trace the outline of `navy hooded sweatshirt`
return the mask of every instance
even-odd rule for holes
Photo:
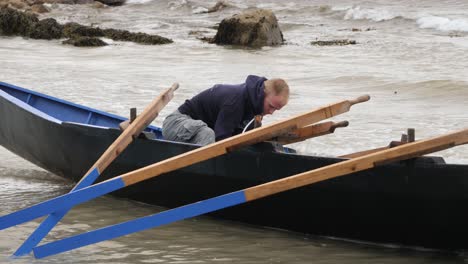
[[[263,113],[263,104],[265,96],[264,89],[264,82],[267,78],[251,75],[249,75],[244,84],[232,85],[218,84],[202,92],[191,99],[184,102],[178,109],[180,113],[188,115],[194,119],[204,121],[208,126],[214,130],[216,141],[241,133],[244,128],[251,119],[255,116]]]

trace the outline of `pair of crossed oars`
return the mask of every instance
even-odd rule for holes
[[[468,128],[461,131],[421,141],[410,143],[348,160],[278,180],[166,211],[153,215],[118,224],[50,243],[34,248],[34,253],[36,257],[40,258],[154,227],[239,204],[251,201],[277,193],[328,179],[371,168],[383,163],[410,158],[459,145],[468,143]],[[30,251],[64,215],[73,206],[119,189],[162,174],[202,161],[224,154],[240,147],[281,136],[287,133],[297,131],[319,121],[348,111],[353,104],[367,101],[370,97],[364,96],[353,100],[343,101],[314,110],[283,121],[277,122],[182,154],[88,187],[94,180],[86,180],[91,175],[98,176],[102,169],[93,167],[90,171],[70,193],[58,197],[19,211],[0,217],[0,230],[49,214],[53,219],[46,232],[39,232],[42,225],[33,233],[41,233],[36,238],[28,239],[25,243],[31,240],[26,253]],[[137,126],[138,122],[144,120],[142,113],[124,132],[128,138],[131,134],[128,130]],[[173,95],[174,86],[160,96],[163,99]],[[117,147],[114,151],[117,155],[124,149]]]

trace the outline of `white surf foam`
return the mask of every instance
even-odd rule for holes
[[[144,4],[154,1],[152,0],[126,0],[126,4]]]
[[[361,8],[360,6],[357,6],[347,9],[344,18],[346,20],[359,20],[364,19],[371,20],[377,22],[389,20],[399,17],[401,17],[401,15],[392,12],[388,10],[383,9],[379,9]]]
[[[463,19],[452,19],[444,17],[436,16],[425,16],[427,17],[422,17],[416,20],[417,23],[420,28],[429,28],[441,31],[457,31],[468,32],[468,21]]]
[[[425,29],[432,29],[440,31],[451,31],[468,32],[468,19],[464,18],[451,18],[449,17],[424,14],[410,14],[392,11],[384,8],[377,9],[373,8],[363,8],[359,6],[354,6],[343,9],[332,8],[334,9],[332,10],[344,12],[344,16],[343,19],[348,20],[368,20],[376,22],[386,21],[399,18],[409,19],[416,22],[419,27]]]

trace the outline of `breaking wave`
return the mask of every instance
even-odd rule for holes
[[[468,20],[460,19],[450,19],[445,17],[433,16],[430,16],[426,17],[422,17],[416,20],[417,23],[420,28],[428,28],[437,30],[442,31],[457,31],[468,32]]]
[[[468,32],[468,20],[461,18],[450,18],[442,16],[438,16],[422,14],[416,15],[408,15],[385,9],[362,8],[359,6],[354,6],[341,11],[344,12],[343,17],[344,20],[369,20],[375,22],[389,21],[395,19],[406,19],[416,23],[419,28],[426,29],[433,29],[439,31],[453,31]]]
[[[359,20],[363,19],[370,20],[376,22],[384,21],[393,19],[398,18],[403,18],[403,16],[384,9],[379,10],[377,9],[364,9],[358,6],[354,7],[352,7],[346,10],[344,17],[345,20]]]

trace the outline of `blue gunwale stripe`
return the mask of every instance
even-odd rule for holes
[[[45,215],[50,214],[59,210],[72,208],[73,206],[122,188],[126,186],[122,178],[118,177],[101,183],[78,190],[32,206],[9,214],[4,216],[0,217],[0,230],[16,225],[32,220]]]
[[[166,211],[137,219],[99,229],[53,242],[42,245],[33,249],[36,258],[42,258],[81,247],[103,241],[115,238],[151,228],[171,223],[177,221],[207,213],[246,202],[245,191],[239,191],[219,196]]]
[[[85,106],[54,97],[31,90],[10,84],[4,82],[0,82],[0,91],[24,103],[24,102],[20,100],[14,96],[8,93],[7,90],[13,90],[17,91],[34,96],[66,105],[93,112],[100,115],[119,120],[121,122],[127,120],[127,118],[106,112]],[[151,130],[156,132],[160,132],[163,130],[159,127],[154,126],[150,124],[144,131]],[[51,116],[46,113],[41,114],[43,115],[47,115],[46,119],[53,120],[55,122],[60,123],[64,120],[59,120]],[[4,95],[0,94],[0,96],[6,97]],[[27,109],[31,111],[30,108]],[[38,111],[37,109],[34,111]]]

